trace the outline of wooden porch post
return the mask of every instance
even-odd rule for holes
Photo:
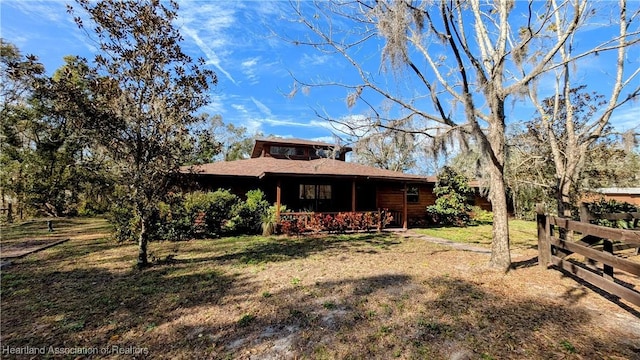
[[[280,220],[280,216],[281,196],[281,180],[279,179],[277,180],[276,195],[276,220],[279,224]]]
[[[403,230],[407,231],[408,227],[408,215],[407,196],[407,185],[408,184],[404,183],[403,198]]]
[[[356,211],[356,182],[354,178],[352,181],[352,188],[351,207],[351,211],[354,212]]]

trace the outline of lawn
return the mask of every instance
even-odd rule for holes
[[[26,239],[40,241],[51,241],[79,237],[77,236],[102,237],[110,232],[112,227],[105,219],[95,218],[51,218],[47,219],[37,219],[11,224],[3,224],[0,229],[0,244],[7,246],[22,242]],[[47,221],[51,221],[54,231],[49,233]]]
[[[296,238],[248,236],[177,242],[154,242],[149,246],[154,265],[142,271],[135,268],[136,245],[115,243],[104,234],[105,224],[98,221],[62,244],[16,261],[1,274],[1,338],[3,348],[26,349],[96,352],[95,358],[183,358],[243,359],[256,358],[363,359],[367,358],[434,359],[505,359],[592,358],[633,359],[640,355],[640,326],[635,309],[624,310],[557,271],[545,270],[537,266],[521,266],[506,274],[485,268],[488,256],[385,233]],[[529,264],[536,250],[522,248],[514,261]],[[74,359],[74,355],[48,356]]]
[[[464,228],[448,227],[439,227],[420,229],[414,229],[415,232],[426,235],[446,239],[457,242],[464,243],[473,244],[489,248],[492,240],[492,224],[482,224],[484,225],[469,226]],[[537,227],[536,222],[520,220],[509,220],[510,242],[512,249],[526,249],[537,248]]]

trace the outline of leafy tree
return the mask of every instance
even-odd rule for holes
[[[190,128],[201,121],[194,113],[209,101],[208,88],[217,81],[214,72],[202,68],[203,60],[195,62],[181,50],[180,44],[182,37],[173,24],[177,16],[178,3],[171,1],[167,3],[158,0],[132,1],[108,0],[97,2],[86,0],[78,0],[77,4],[89,15],[92,21],[90,30],[95,36],[100,52],[95,58],[95,70],[101,80],[93,83],[95,93],[100,95],[95,100],[104,111],[91,126],[97,130],[97,139],[114,161],[114,172],[120,185],[128,187],[128,192],[125,199],[130,205],[137,223],[138,266],[142,267],[148,264],[147,256],[148,232],[150,217],[170,186],[172,176],[187,159],[193,145]],[[74,19],[80,28],[86,29],[81,16]],[[69,10],[72,14],[75,9],[69,5]]]
[[[91,134],[83,127],[91,113],[87,112],[91,97],[88,87],[88,67],[82,60],[74,57],[65,57],[65,64],[50,77],[44,76],[44,69],[34,56],[23,58],[17,48],[3,42],[3,75],[5,79],[3,91],[2,122],[2,193],[8,193],[19,200],[21,209],[55,216],[76,213],[81,197],[85,208],[95,208],[95,196],[88,196],[89,193],[102,193],[109,184],[106,174],[96,160],[95,152],[91,151]]]
[[[469,213],[471,209],[469,202],[474,193],[468,182],[468,178],[457,172],[451,167],[445,166],[438,175],[437,183],[434,189],[434,193],[436,196],[435,204],[427,207],[426,211],[430,216],[434,224],[443,225],[448,225],[465,226],[469,224],[470,218]]]
[[[435,149],[447,142],[439,139],[471,136],[479,147],[491,183],[490,196],[494,213],[491,265],[506,270],[510,265],[510,260],[506,186],[504,176],[506,148],[506,105],[510,99],[521,99],[530,91],[529,87],[544,75],[573,61],[614,49],[624,55],[630,45],[638,41],[638,32],[626,32],[627,21],[635,15],[626,13],[626,2],[622,0],[617,9],[620,32],[580,54],[558,56],[560,52],[589,22],[593,15],[587,0],[567,2],[523,2],[441,1],[435,3],[424,1],[389,1],[370,3],[359,1],[350,2],[330,1],[315,2],[311,9],[305,2],[294,4],[293,9],[297,23],[309,30],[305,35],[291,40],[294,44],[312,46],[325,54],[336,53],[354,70],[357,80],[353,81],[341,72],[339,80],[333,79],[319,82],[296,80],[304,88],[316,86],[338,86],[347,91],[347,105],[354,107],[359,104],[371,114],[362,119],[360,126],[379,127],[411,121],[415,124],[411,131],[432,139]],[[390,86],[383,73],[376,74],[368,70],[372,58],[362,54],[367,42],[377,42],[383,38],[379,67],[396,76],[397,87]],[[340,128],[351,126],[355,117],[340,118],[325,116]],[[375,104],[382,101],[390,102],[395,106],[389,117],[383,115]],[[618,68],[625,66],[619,62],[612,65]],[[516,16],[516,7],[524,16]]]
[[[27,158],[33,150],[24,134],[25,130],[36,115],[28,103],[30,97],[38,81],[44,77],[45,68],[34,55],[24,56],[16,46],[0,39],[0,138],[0,189],[3,205],[8,197],[18,201],[18,210],[22,212],[26,195],[25,174],[27,170]]]
[[[384,169],[395,171],[406,171],[415,167],[416,142],[415,135],[405,132],[393,130],[381,129],[372,129],[372,133],[358,139],[354,144],[355,161],[364,164]]]
[[[86,124],[96,115],[94,111],[95,105],[91,102],[94,97],[89,85],[93,79],[89,68],[85,61],[76,57],[66,57],[64,65],[54,73],[53,77],[44,79],[32,94],[30,103],[36,114],[36,118],[30,123],[29,140],[33,145],[36,165],[32,172],[33,178],[30,187],[31,202],[53,215],[77,213],[78,203],[82,201],[86,210],[87,205],[91,209],[105,208],[104,200],[102,206],[95,206],[99,196],[110,191],[111,180],[105,166],[107,159],[96,147],[94,142],[96,131],[90,129]]]
[[[620,135],[616,134],[599,140],[587,151],[584,168],[581,174],[578,187],[583,191],[586,189],[591,189],[603,187],[637,187],[640,183],[640,149],[636,148],[632,145],[635,141],[633,132],[629,131]],[[629,140],[632,144],[628,144]]]
[[[202,164],[217,161],[229,161],[243,159],[250,157],[254,142],[254,138],[262,134],[257,134],[252,137],[247,135],[247,129],[242,126],[237,126],[231,123],[225,124],[220,115],[211,116],[208,114],[202,114],[201,117],[206,126],[200,129],[195,132],[195,141],[190,158],[185,164],[190,165]]]

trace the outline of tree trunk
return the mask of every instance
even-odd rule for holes
[[[491,257],[489,265],[492,267],[507,271],[511,264],[509,238],[507,199],[505,191],[504,177],[500,168],[494,164],[489,164],[491,183],[490,199],[492,203],[492,207],[494,216],[492,233],[493,237],[491,251]]]
[[[146,218],[140,210],[140,223],[141,227],[138,241],[139,251],[137,263],[137,268],[143,268],[148,266],[147,251],[147,242],[148,244],[146,225]]]
[[[572,187],[572,183],[567,180],[558,179],[558,189],[556,194],[557,202],[558,216],[566,218],[572,218],[571,205],[570,190]]]

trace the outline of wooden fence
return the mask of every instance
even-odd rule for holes
[[[546,267],[554,265],[594,285],[635,305],[640,306],[640,293],[629,285],[625,286],[623,282],[614,277],[614,270],[625,272],[632,276],[640,277],[640,262],[635,262],[616,255],[616,251],[627,250],[631,248],[640,248],[640,229],[615,229],[543,214],[538,212],[537,220],[538,234],[539,264]],[[609,220],[628,220],[633,227],[638,224],[637,219],[640,219],[640,213],[630,213],[626,214],[610,214],[602,217]],[[574,260],[569,261],[566,257],[574,253],[582,255],[586,258],[586,263],[580,263]],[[596,267],[597,262],[601,263],[601,267]]]

